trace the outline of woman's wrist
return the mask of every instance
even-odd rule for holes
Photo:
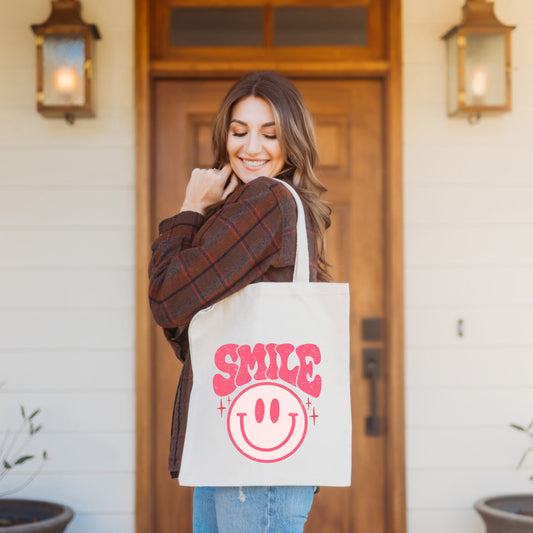
[[[206,209],[196,204],[191,203],[186,201],[185,200],[181,207],[180,212],[190,211],[198,213],[204,217],[205,213]]]

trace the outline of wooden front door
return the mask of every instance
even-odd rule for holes
[[[351,373],[353,429],[353,459],[352,486],[348,488],[322,488],[315,499],[306,529],[308,533],[338,532],[383,533],[387,530],[387,446],[392,446],[383,432],[386,425],[384,398],[387,388],[386,348],[380,328],[386,312],[385,283],[385,257],[386,253],[384,183],[383,80],[295,80],[314,118],[321,162],[319,176],[328,188],[327,198],[333,206],[332,226],[327,237],[328,255],[335,281],[350,282],[351,292]],[[210,147],[212,121],[221,99],[232,83],[228,81],[159,80],[154,82],[154,111],[152,118],[154,145],[153,211],[152,230],[155,238],[158,222],[179,210],[191,170],[196,167],[210,167],[212,163]],[[178,482],[169,478],[167,463],[171,414],[180,368],[161,332],[157,330],[152,354],[154,373],[154,428],[153,439],[154,469],[152,490],[145,496],[152,499],[154,514],[154,530],[158,533],[192,532],[192,489],[179,487]],[[375,390],[380,426],[379,435],[366,435],[366,419],[371,409],[371,381],[363,376],[363,350],[372,355],[381,354],[381,367]]]

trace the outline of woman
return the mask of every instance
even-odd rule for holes
[[[178,358],[184,363],[176,397],[171,433],[169,469],[174,478],[179,473],[192,379],[187,336],[187,327],[192,317],[200,310],[234,293],[251,283],[262,281],[287,282],[292,280],[295,252],[296,204],[289,190],[273,178],[285,180],[294,187],[302,199],[306,212],[310,258],[311,281],[329,280],[325,255],[324,234],[330,222],[330,209],[320,196],[326,190],[314,174],[318,161],[314,132],[309,113],[298,91],[290,81],[275,72],[264,71],[247,74],[231,88],[223,101],[215,120],[212,142],[215,158],[214,169],[193,169],[180,213],[160,223],[158,239],[154,242],[150,273],[150,305],[155,320],[162,327]],[[195,489],[193,519],[195,533],[301,532],[313,499],[313,487],[204,487]]]

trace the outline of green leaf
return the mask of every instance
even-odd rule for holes
[[[43,460],[47,460],[48,458],[48,456],[47,451],[43,451],[43,455],[42,453]]]
[[[21,404],[20,406],[21,412],[23,419],[26,419],[25,412],[25,410],[23,406]]]
[[[11,469],[12,467],[12,465],[10,463],[5,460],[4,459],[3,464],[4,468],[7,469]]]
[[[37,409],[29,416],[28,420],[32,420],[41,410],[42,409]]]
[[[37,433],[42,429],[42,425],[40,425],[34,428],[32,425],[30,432],[30,435],[33,435]]]
[[[522,431],[526,431],[526,428],[517,424],[511,423],[510,426],[511,427],[517,430]]]
[[[15,461],[14,465],[19,465],[25,463],[25,462],[34,458],[34,455],[27,455],[21,457]]]

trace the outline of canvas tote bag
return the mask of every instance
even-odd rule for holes
[[[293,282],[261,282],[252,284],[194,315],[189,327],[189,336],[193,381],[179,482],[186,486],[245,486],[300,485],[349,486],[351,479],[351,422],[349,366],[349,284],[335,283],[310,283],[309,278],[309,257],[303,205],[298,195],[287,183],[281,182],[289,188],[298,205],[296,261]]]

